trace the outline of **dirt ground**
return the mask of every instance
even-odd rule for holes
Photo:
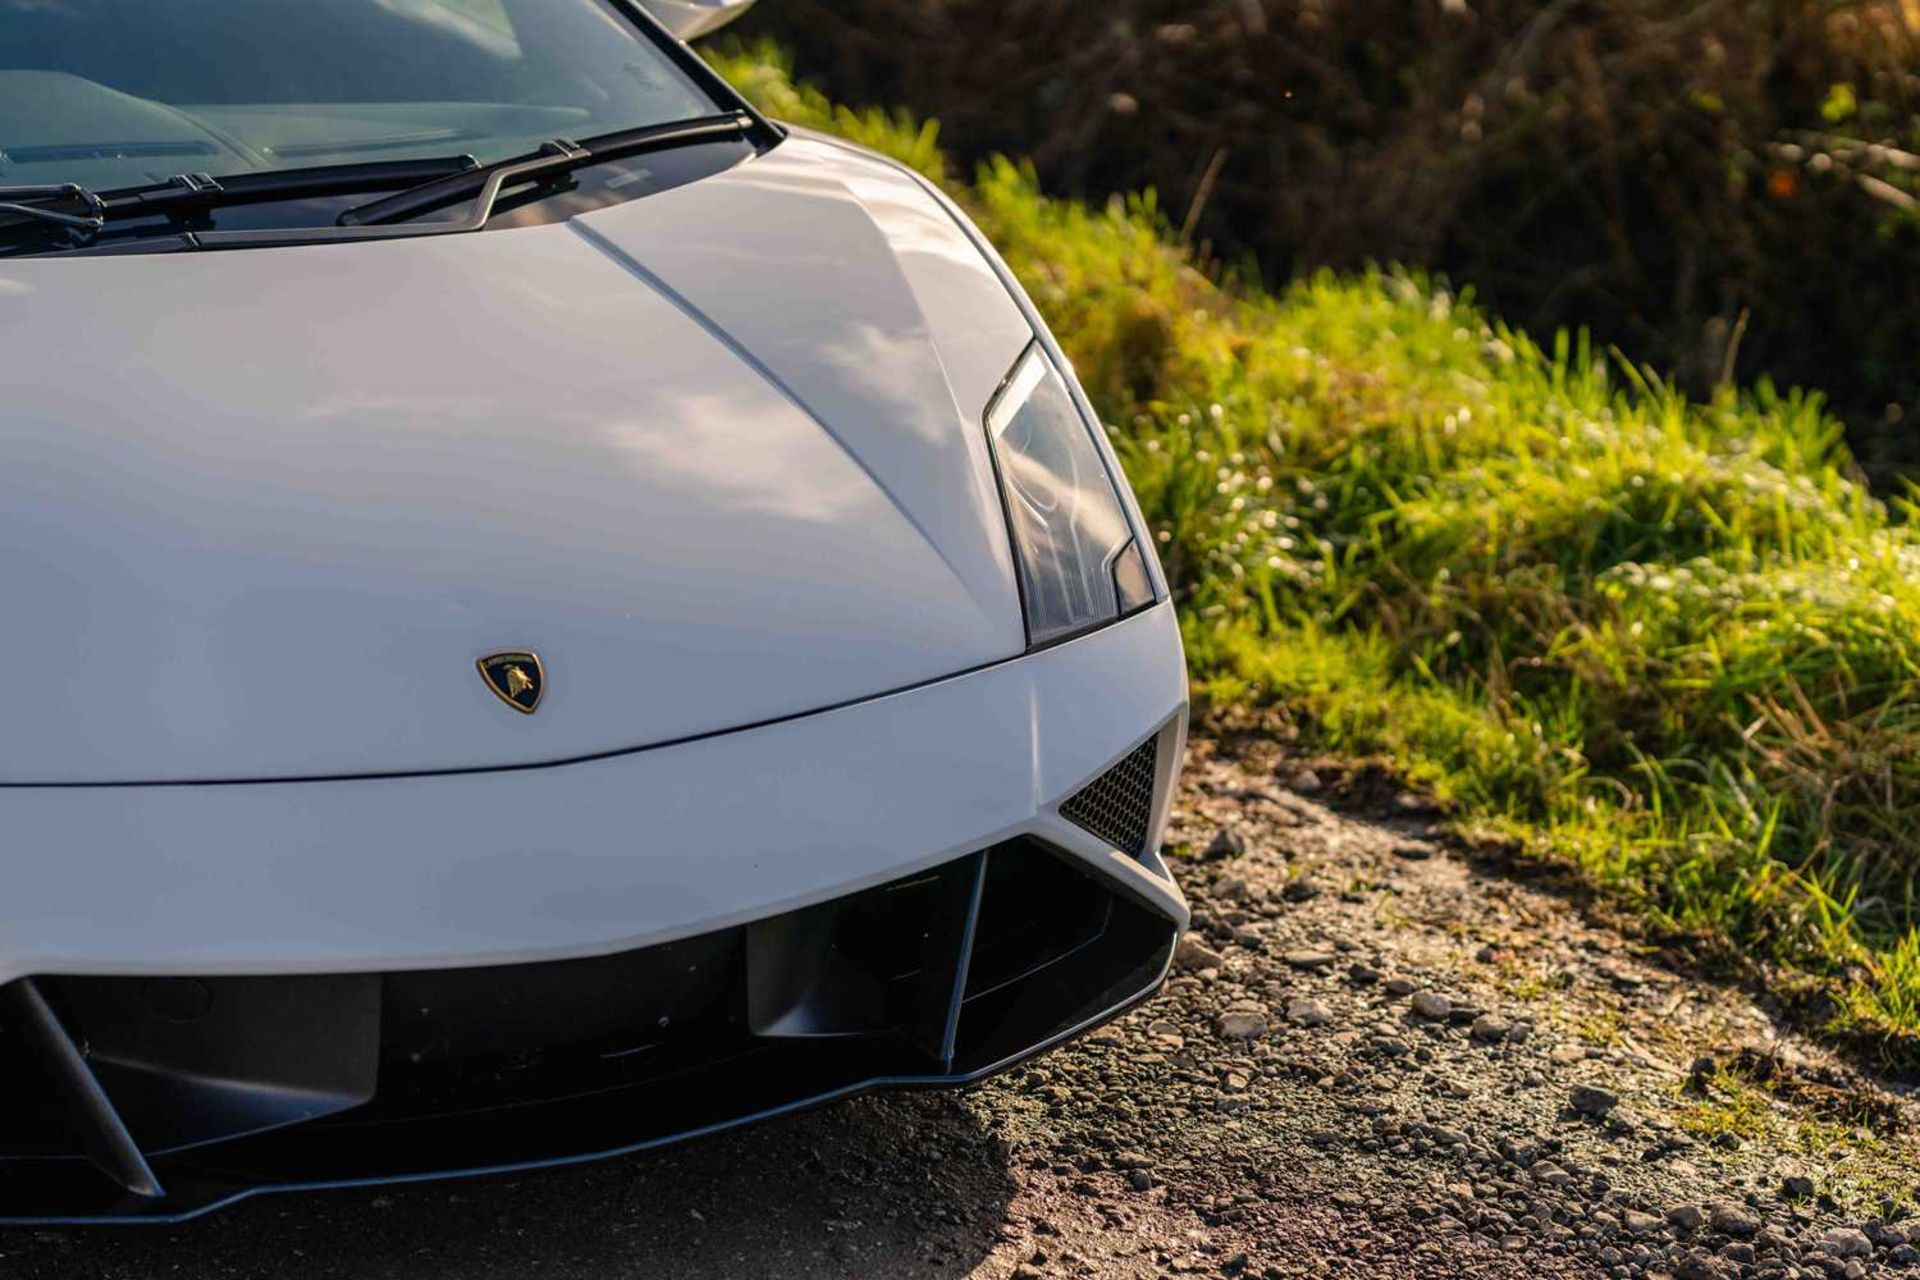
[[[1230,1277],[1852,1277],[1920,1271],[1920,1223],[1899,1216],[1920,1189],[1919,1105],[1781,1028],[1761,995],[1704,981],[1689,964],[1599,920],[1568,885],[1450,845],[1423,804],[1370,779],[1303,767],[1260,737],[1196,739],[1170,841],[1196,917],[1165,993],[1111,1027],[970,1092],[865,1099],[661,1153],[528,1176],[257,1199],[180,1228],[0,1233],[0,1278],[298,1277],[492,1280],[705,1277]]]

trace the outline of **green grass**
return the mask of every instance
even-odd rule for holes
[[[1439,283],[1389,271],[1305,280],[1278,294],[1184,253],[1150,196],[1093,209],[1045,197],[1027,168],[997,160],[963,182],[948,173],[933,127],[896,114],[847,112],[792,81],[774,48],[725,51],[720,67],[776,117],[854,137],[943,180],[1000,247],[1050,320],[1105,418],[1153,528],[1181,606],[1196,695],[1212,707],[1257,706],[1289,715],[1327,751],[1385,756],[1472,821],[1507,831],[1535,855],[1568,861],[1663,927],[1710,935],[1830,992],[1835,1029],[1911,1055],[1920,1015],[1920,549],[1904,506],[1867,493],[1819,396],[1759,386],[1693,404],[1658,376],[1564,333],[1543,344],[1494,322]]]

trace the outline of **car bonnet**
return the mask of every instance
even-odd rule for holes
[[[837,147],[800,139],[710,180],[548,225],[366,244],[0,262],[0,784],[132,783],[352,776],[542,764],[678,741],[835,706],[1017,656],[1024,644],[1016,585],[979,419],[986,401],[1031,334],[1004,287],[953,220],[905,174]],[[500,652],[538,654],[542,686],[532,715],[490,691],[479,661]]]

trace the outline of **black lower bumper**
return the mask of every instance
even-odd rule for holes
[[[1175,942],[1174,924],[1038,842],[1019,839],[864,892],[766,920],[632,952],[587,959],[485,968],[318,976],[170,978],[39,976],[0,989],[0,1221],[175,1220],[263,1190],[415,1179],[570,1162],[660,1145],[878,1087],[939,1085],[972,1081],[1107,1019],[1158,988]]]

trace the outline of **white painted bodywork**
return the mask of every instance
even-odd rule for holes
[[[10,849],[26,861],[0,905],[0,982],[25,973],[275,973],[435,967],[608,953],[705,932],[888,881],[1025,831],[1043,835],[1174,920],[1185,921],[1184,902],[1158,862],[1121,856],[1052,809],[1150,732],[1166,731],[1174,747],[1185,697],[1171,608],[1165,605],[1086,638],[975,674],[774,726],[628,755],[541,769],[410,778],[272,784],[16,790],[3,796]]]
[[[741,17],[757,0],[641,0],[643,7],[678,37],[687,40],[695,39],[717,30]]]
[[[192,255],[27,260],[1,264],[0,583],[9,661],[37,674],[10,687],[0,725],[0,782],[217,780],[452,769],[558,759],[660,743],[838,704],[1017,655],[1024,644],[1010,554],[979,417],[1030,333],[989,266],[906,178],[842,152],[795,141],[725,175],[561,223],[472,235]],[[552,677],[539,715],[506,718],[470,668],[481,653],[538,650]]]
[[[1038,322],[968,229],[911,174],[846,148],[796,137],[724,175],[550,225],[343,246],[0,262],[0,590],[11,679],[0,718],[0,827],[15,869],[0,903],[0,980],[35,972],[293,972],[496,963],[643,946],[838,895],[1021,832],[1043,833],[1180,922],[1185,908],[1157,859],[1127,859],[1055,814],[1057,804],[1151,733],[1177,747],[1186,713],[1179,635],[1167,603],[1066,645],[1026,655],[1017,586],[980,415]],[[508,648],[540,652],[550,685],[537,715],[512,714],[476,678],[474,658]],[[1164,751],[1158,836],[1177,751]]]

